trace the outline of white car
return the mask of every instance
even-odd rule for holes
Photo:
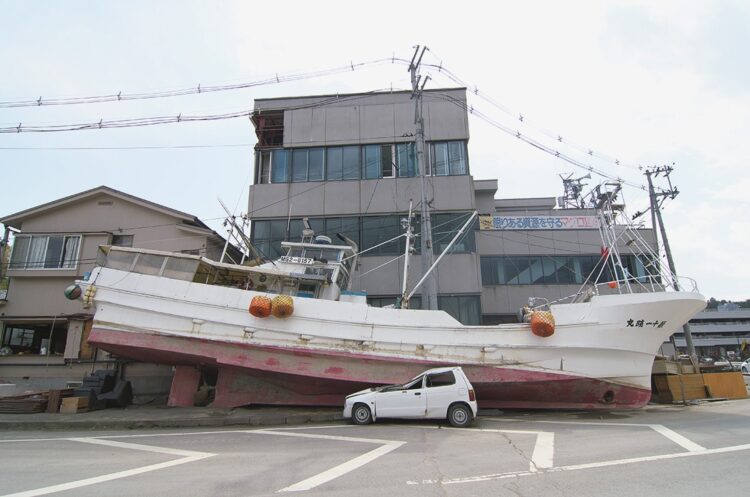
[[[347,396],[343,414],[345,418],[351,418],[355,424],[369,424],[380,418],[447,419],[453,427],[465,427],[470,425],[476,415],[478,407],[474,390],[471,384],[460,367],[444,367],[427,370],[404,384],[376,387],[360,391]]]
[[[750,374],[750,358],[742,362],[740,366],[740,371],[741,369],[742,374]]]

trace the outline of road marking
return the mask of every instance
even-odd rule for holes
[[[552,473],[582,470],[631,464],[689,457],[711,455],[750,450],[750,443],[741,445],[712,449],[706,449],[702,451],[684,452],[626,459],[613,460],[556,467],[549,468],[545,470],[535,472],[531,471],[501,473],[460,478],[437,480],[407,481],[407,485],[418,485],[439,484],[443,485],[467,483],[496,480]]]
[[[608,422],[590,422],[568,421],[524,420],[530,423],[553,424],[581,425],[594,426],[609,426],[632,427],[647,427],[655,431],[680,446],[691,452],[701,452],[708,449],[694,442],[663,425],[657,424],[624,423]],[[484,418],[488,421],[496,422],[519,421],[517,420],[509,420],[490,418]]]
[[[441,427],[430,427],[426,426],[422,428],[434,428],[467,433],[472,432],[484,432],[510,434],[529,434],[536,435],[535,445],[529,460],[529,472],[535,472],[541,469],[549,468],[553,467],[554,443],[554,432],[522,430],[503,430],[483,428],[463,428]]]
[[[404,441],[305,433],[298,433],[302,428],[281,428],[277,429],[219,430],[215,431],[150,434],[136,434],[93,437],[7,440],[3,442],[70,441],[183,456],[181,459],[101,476],[24,492],[9,494],[1,497],[32,497],[72,489],[165,468],[199,460],[215,454],[122,442],[111,440],[115,438],[135,438],[169,436],[237,434],[266,435],[373,444],[381,446],[311,477],[281,489],[277,492],[288,492],[309,490],[351,472],[404,445]],[[307,429],[330,428],[337,428],[342,426],[324,426],[320,427],[310,427]]]
[[[392,442],[381,446],[369,452],[354,458],[346,462],[314,476],[282,489],[277,492],[283,492],[302,491],[309,490],[357,469],[362,466],[402,446],[405,442]]]
[[[48,440],[61,440],[109,446],[113,447],[182,456],[182,458],[132,469],[50,486],[26,491],[9,494],[0,497],[36,497],[58,492],[70,490],[140,474],[176,466],[204,459],[216,455],[211,453],[184,450],[104,440],[100,438],[86,438],[61,438]],[[27,441],[36,441],[40,439],[31,439]]]

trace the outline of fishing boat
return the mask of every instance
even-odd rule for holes
[[[480,408],[550,408],[609,409],[638,408],[650,401],[652,361],[661,344],[705,306],[705,298],[696,291],[667,291],[665,280],[634,278],[623,272],[621,281],[590,282],[567,301],[538,303],[533,301],[520,314],[519,323],[484,326],[464,325],[442,310],[407,309],[408,294],[404,292],[404,304],[386,308],[369,306],[363,293],[350,290],[350,280],[359,253],[355,244],[343,236],[341,243],[305,230],[301,242],[282,242],[285,254],[272,262],[252,266],[222,263],[194,255],[112,246],[101,247],[97,267],[68,294],[96,310],[88,342],[119,357],[175,366],[170,405],[192,405],[194,392],[208,375],[215,386],[213,406],[226,407],[257,404],[341,406],[346,395],[370,386],[402,382],[431,367],[460,365],[475,388]],[[615,240],[610,240],[613,250],[602,251],[602,259],[616,258]]]

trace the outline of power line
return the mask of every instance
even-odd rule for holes
[[[518,120],[521,124],[532,128],[550,138],[592,157],[597,157],[618,166],[626,167],[639,170],[643,170],[643,166],[638,166],[621,161],[619,159],[597,151],[590,147],[585,147],[575,143],[563,137],[563,135],[546,129],[534,126],[530,124],[527,116],[522,113],[512,111],[511,109],[499,103],[490,96],[479,90],[478,85],[472,85],[458,77],[441,63],[437,64],[431,64],[425,63],[425,66],[436,69],[438,73],[443,75],[455,83],[466,88],[472,93],[513,118]]]
[[[409,64],[406,60],[394,57],[377,59],[359,63],[350,62],[349,64],[332,68],[308,72],[283,75],[277,73],[273,76],[256,81],[233,84],[203,86],[199,84],[193,87],[155,92],[129,93],[120,92],[101,95],[77,97],[57,97],[45,99],[41,96],[36,99],[32,99],[0,102],[0,108],[31,107],[84,104],[161,98],[228,91],[321,77],[358,70],[366,67],[388,63]]]
[[[163,149],[188,149],[215,148],[254,147],[253,143],[242,143],[240,144],[212,144],[180,145],[146,146],[102,146],[82,147],[78,146],[74,147],[0,147],[0,150],[52,150],[56,151],[71,150],[77,151],[86,150],[140,150]]]
[[[619,177],[613,176],[601,170],[554,149],[499,122],[485,114],[475,107],[467,104],[446,93],[431,93],[436,96],[455,105],[509,135],[513,136],[538,149],[575,166],[603,177],[632,187],[646,192],[647,188],[643,185],[629,182]]]

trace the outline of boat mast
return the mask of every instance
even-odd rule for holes
[[[427,166],[424,152],[425,148],[424,125],[422,113],[422,98],[423,90],[429,76],[422,81],[422,76],[418,74],[419,65],[427,47],[421,47],[417,45],[408,69],[411,75],[412,89],[412,98],[415,104],[415,113],[414,122],[416,126],[416,137],[415,141],[417,165],[420,177],[421,197],[420,213],[421,217],[421,257],[420,255],[423,279],[427,278],[422,295],[422,309],[438,309],[436,280],[430,272],[430,269],[433,265],[432,238],[432,232],[426,185]]]

